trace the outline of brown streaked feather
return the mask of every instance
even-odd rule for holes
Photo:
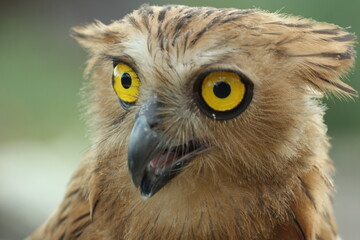
[[[84,169],[79,168],[75,174],[71,182],[69,183],[67,193],[62,203],[59,208],[51,217],[46,224],[41,227],[33,234],[31,239],[77,239],[89,224],[90,220],[89,204],[86,198],[86,191],[83,185],[82,178],[87,176],[82,175],[87,171],[83,168],[86,166],[80,166]],[[81,176],[75,177],[80,174]]]
[[[89,76],[87,95],[89,124],[92,134],[92,147],[69,183],[64,200],[49,220],[32,235],[29,239],[79,239],[100,240],[123,239],[129,240],[148,239],[228,239],[269,240],[281,239],[298,240],[336,240],[337,234],[331,199],[333,188],[331,176],[333,169],[332,163],[328,156],[329,144],[323,119],[324,109],[316,98],[329,93],[340,93],[347,96],[356,95],[356,91],[339,79],[352,67],[355,57],[354,46],[355,36],[338,26],[302,18],[269,13],[258,9],[240,10],[236,9],[196,8],[175,5],[162,7],[143,5],[140,9],[108,25],[97,22],[84,27],[75,27],[72,36],[91,53],[87,69]],[[138,110],[148,97],[155,94],[161,106],[160,110],[162,121],[157,127],[163,134],[164,142],[175,145],[184,144],[193,139],[202,139],[211,148],[190,162],[177,177],[173,179],[151,198],[144,201],[130,180],[127,163],[128,140]],[[202,114],[194,99],[194,83],[203,72],[224,69],[242,73],[254,83],[254,96],[248,108],[236,118],[224,121],[217,121]],[[126,63],[132,67],[141,81],[140,94],[136,103],[127,111],[121,108],[111,85],[114,62]]]

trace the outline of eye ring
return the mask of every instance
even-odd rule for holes
[[[114,91],[118,97],[121,105],[127,111],[137,100],[139,93],[139,89],[141,84],[139,79],[136,73],[133,68],[128,65],[124,63],[114,63],[114,67],[112,79],[112,84]]]
[[[252,99],[254,85],[250,79],[240,72],[227,69],[212,69],[212,70],[201,73],[195,82],[194,87],[194,98],[200,110],[209,117],[215,120],[227,120],[235,117],[242,113],[249,105]]]

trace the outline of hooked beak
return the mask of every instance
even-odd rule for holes
[[[141,194],[146,198],[151,197],[177,175],[190,160],[207,149],[205,146],[198,141],[190,141],[181,145],[172,146],[167,144],[163,133],[159,129],[154,130],[161,122],[158,112],[159,103],[153,97],[141,106],[140,110],[137,116],[130,136],[128,148],[128,167],[133,182],[135,186],[140,188]]]
[[[160,139],[159,134],[152,130],[148,124],[146,116],[137,116],[136,120],[130,136],[128,151],[128,164],[129,170],[131,174],[132,180],[135,186],[138,187],[140,186],[146,168],[150,160],[154,158],[155,155],[159,153],[160,149]]]

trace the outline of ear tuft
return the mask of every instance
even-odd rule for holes
[[[356,37],[352,34],[347,32],[342,28],[332,24],[317,22],[307,19],[301,19],[297,17],[289,17],[285,16],[281,21],[269,23],[273,31],[282,32],[275,45],[278,52],[287,57],[294,63],[294,71],[296,75],[312,88],[320,91],[325,94],[330,93],[344,95],[350,97],[357,96],[357,92],[351,87],[340,80],[353,66],[356,55],[354,48]]]
[[[117,36],[117,34],[110,30],[108,26],[97,20],[93,23],[85,26],[75,27],[71,29],[70,36],[79,42],[79,44],[90,51],[94,53],[103,51],[107,44],[114,42]]]

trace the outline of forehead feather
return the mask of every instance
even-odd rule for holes
[[[142,64],[142,68],[149,67],[153,64],[165,67],[164,62],[171,68],[176,63],[179,70],[182,65],[193,62],[197,66],[208,63],[225,61],[226,64],[233,59],[237,59],[237,63],[247,57],[246,61],[250,64],[254,63],[265,70],[284,64],[282,71],[294,73],[300,84],[308,84],[314,89],[324,93],[328,91],[349,95],[356,95],[356,91],[346,84],[340,81],[339,77],[345,74],[354,63],[355,53],[353,46],[355,42],[355,36],[336,25],[318,22],[308,19],[265,12],[257,9],[244,10],[230,9],[219,9],[204,7],[197,8],[182,6],[174,6],[154,7],[145,5],[122,19],[107,26],[98,22],[89,26],[74,28],[73,36],[94,56],[107,54],[114,55],[126,52]]]

